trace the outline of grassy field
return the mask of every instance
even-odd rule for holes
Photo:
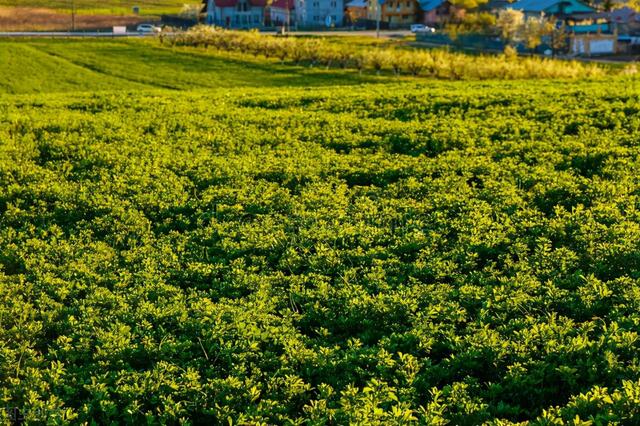
[[[279,64],[277,60],[265,61],[245,56],[163,48],[155,42],[147,43],[136,40],[94,41],[46,40],[22,41],[0,41],[0,91],[7,93],[31,93],[112,90],[169,89],[178,90],[247,87],[347,85],[374,82],[390,81],[390,78],[371,75],[360,75],[354,71],[315,69]]]
[[[132,1],[110,0],[106,1],[76,0],[38,0],[29,2],[10,0],[0,0],[0,31],[65,31],[71,28],[71,16],[72,4],[75,4],[75,30],[100,30],[109,29],[116,25],[122,25],[133,27],[140,23],[159,21],[161,14],[178,14],[185,4],[198,6],[199,2],[178,2],[171,0],[143,1]],[[139,6],[139,14],[133,14],[133,6]]]
[[[20,8],[0,7],[0,31],[4,32],[25,31],[68,31],[74,28],[78,31],[85,30],[111,30],[114,25],[126,26],[133,30],[138,23],[159,21],[159,18],[143,15],[138,16],[128,15],[94,14],[77,14],[72,24],[72,17],[69,11],[38,8]]]
[[[0,46],[0,392],[3,402],[0,421],[31,424],[138,424],[567,425],[636,424],[640,411],[640,92],[637,77],[603,76],[587,80],[445,81],[281,64],[278,60],[196,49],[172,49],[145,41],[109,40],[94,41],[2,40]]]
[[[0,91],[6,93],[33,93],[85,91],[161,89],[182,90],[243,87],[348,86],[370,83],[414,82],[422,80],[407,75],[395,76],[388,66],[379,74],[370,68],[360,72],[354,69],[327,68],[321,65],[311,66],[307,63],[298,65],[291,58],[284,61],[272,57],[268,59],[250,54],[189,47],[173,47],[161,44],[156,40],[104,40],[0,40]],[[462,65],[461,69],[473,71],[474,62],[464,63],[464,55],[439,58],[444,62],[438,65],[445,79],[455,75],[446,70],[451,66]],[[371,39],[356,39],[349,46],[355,45],[366,51],[372,51]],[[344,47],[344,40],[329,38],[328,42]],[[385,41],[379,44],[386,46],[399,46],[398,42]],[[477,65],[485,66],[493,61],[490,57]],[[571,64],[558,63],[565,69],[573,69]],[[546,66],[535,63],[533,68]],[[603,68],[603,73],[611,72]]]
[[[140,13],[147,15],[155,15],[176,13],[180,11],[184,4],[198,4],[201,2],[193,1],[159,0],[102,0],[98,2],[94,0],[34,0],[26,2],[21,0],[0,0],[0,7],[20,7],[39,8],[69,11],[74,3],[78,12],[84,14],[131,14],[134,6],[140,6]]]

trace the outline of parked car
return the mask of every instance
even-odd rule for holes
[[[137,32],[142,33],[157,33],[161,32],[161,28],[156,26],[152,24],[141,24],[137,26]]]
[[[434,33],[436,29],[422,24],[414,24],[412,25],[411,25],[410,29],[412,33],[421,33],[425,32],[430,33]]]

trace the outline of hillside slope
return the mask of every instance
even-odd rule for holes
[[[290,86],[336,86],[375,82],[395,81],[393,78],[371,75],[359,75],[356,71],[332,70],[285,65],[281,65],[276,59],[267,61],[250,57],[223,53],[176,50],[162,47],[154,42],[147,43],[139,40],[46,40],[14,41],[0,40],[0,93],[23,94],[78,91],[164,89],[180,90],[216,88]]]

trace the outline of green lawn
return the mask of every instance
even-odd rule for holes
[[[385,82],[391,78],[359,74],[354,71],[315,69],[280,64],[277,60],[266,61],[245,56],[164,48],[157,43],[134,40],[105,40],[85,41],[53,40],[33,40],[29,41],[0,41],[0,91],[6,93],[32,93],[108,90],[170,89],[179,90],[210,88],[349,85],[370,82]]]

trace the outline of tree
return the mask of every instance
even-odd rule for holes
[[[554,27],[554,23],[547,18],[543,14],[538,17],[530,17],[523,22],[520,38],[528,49],[532,50],[542,44],[543,37],[550,35],[553,31]]]
[[[550,43],[552,48],[552,52],[554,57],[556,56],[557,52],[566,49],[567,45],[568,34],[566,28],[566,24],[563,22],[558,26],[556,20],[552,20],[549,24],[551,28],[549,33],[550,37]]]
[[[197,22],[201,11],[201,4],[184,4],[180,11],[179,16],[182,18],[192,20]]]
[[[454,6],[459,9],[464,9],[465,11],[474,10],[480,6],[488,3],[488,0],[451,0],[450,2],[452,6]]]
[[[495,26],[500,30],[501,36],[508,46],[512,46],[516,42],[523,42],[527,49],[532,50],[542,44],[544,38],[547,37],[554,53],[565,48],[567,40],[566,30],[564,24],[558,25],[558,21],[554,18],[550,19],[544,16],[524,18],[524,14],[520,11],[514,10],[502,10],[499,15]]]
[[[524,15],[522,11],[511,9],[504,9],[499,12],[496,24],[497,28],[500,30],[502,39],[509,45],[520,39],[521,34],[524,23]]]
[[[627,0],[626,2],[620,3],[614,3],[613,8],[615,8],[627,6],[635,10],[640,10],[640,0]]]
[[[452,39],[455,39],[458,33],[468,32],[466,29],[465,21],[469,15],[474,15],[474,11],[482,5],[487,3],[489,0],[450,0],[450,5],[449,12],[445,27]],[[470,19],[473,20],[472,16]]]
[[[495,16],[487,12],[472,13],[466,14],[456,23],[452,23],[446,26],[445,31],[452,40],[456,40],[459,35],[471,33],[476,34],[483,34],[488,35],[492,34],[495,27],[496,21]]]
[[[486,12],[479,12],[477,13],[472,13],[465,15],[462,20],[461,24],[465,32],[470,32],[482,34],[486,34],[491,33],[496,24],[496,19],[494,15],[490,13]]]

